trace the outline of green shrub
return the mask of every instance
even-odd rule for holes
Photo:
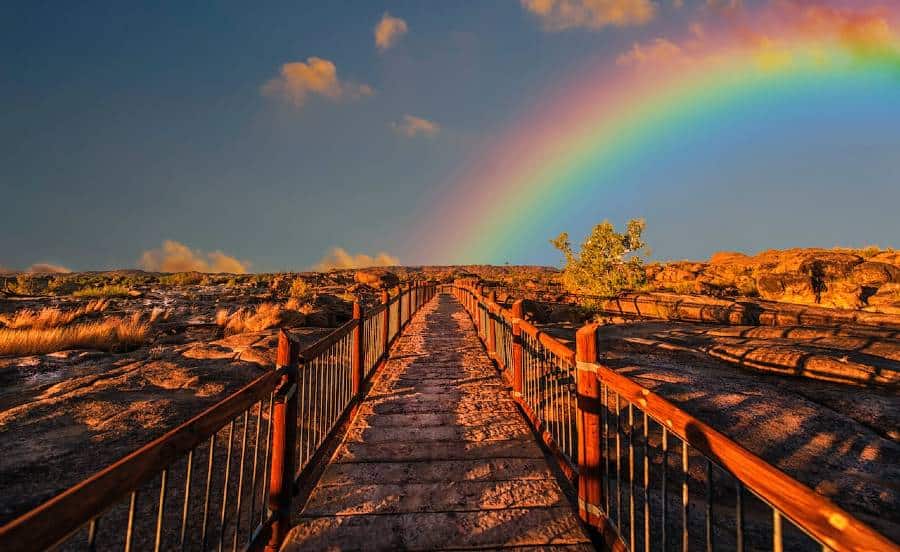
[[[562,281],[567,290],[573,293],[608,296],[615,295],[624,290],[637,288],[644,284],[646,276],[643,266],[646,246],[641,237],[645,226],[644,219],[633,219],[628,222],[625,233],[618,233],[610,222],[605,221],[595,226],[592,231],[585,239],[578,254],[573,251],[569,239],[568,233],[564,232],[550,242],[565,255],[566,262],[562,275]]]

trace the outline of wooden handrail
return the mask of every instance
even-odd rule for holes
[[[6,552],[13,552],[46,549],[58,543],[76,531],[85,521],[93,518],[153,477],[172,462],[196,447],[222,428],[229,421],[274,390],[282,375],[280,371],[271,370],[257,378],[230,396],[203,411],[177,427],[124,457],[30,511],[0,527],[0,539]]]
[[[733,475],[764,501],[777,509],[802,529],[829,547],[836,550],[879,551],[899,550],[895,544],[829,500],[783,472],[723,434],[665,399],[624,376],[601,364],[596,364],[597,378],[615,392],[624,397],[673,433]]]
[[[353,319],[336,329],[315,343],[300,352],[300,357],[304,360],[310,360],[316,357],[333,345],[352,331],[359,324],[359,320]]]

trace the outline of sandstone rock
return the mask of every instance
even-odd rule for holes
[[[814,303],[814,295],[811,277],[802,274],[794,273],[785,274],[773,273],[766,273],[760,275],[757,279],[757,288],[761,297],[772,300],[786,300],[785,297],[813,298]]]
[[[874,295],[868,297],[866,310],[884,313],[895,314],[900,314],[900,283],[887,283],[878,288]]]
[[[400,281],[398,277],[393,273],[385,269],[371,268],[373,269],[357,270],[354,276],[356,282],[378,289],[386,289],[394,287],[398,285]]]
[[[720,265],[727,264],[731,265],[739,263],[744,264],[751,258],[747,255],[739,252],[725,251],[714,253],[710,258],[709,265]]]
[[[884,284],[892,282],[900,282],[900,268],[887,263],[870,261],[861,263],[853,268],[850,276],[853,281],[861,286],[874,287],[878,287]]]

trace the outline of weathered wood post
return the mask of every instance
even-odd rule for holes
[[[512,313],[513,317],[512,326],[512,363],[511,378],[514,398],[522,399],[524,377],[524,354],[522,338],[521,322],[524,318],[523,300],[515,300],[512,306]]]
[[[382,325],[382,358],[387,359],[389,352],[389,324],[390,310],[389,306],[390,300],[389,292],[385,289],[381,293],[381,303],[384,305]]]
[[[352,367],[351,374],[351,392],[354,399],[361,397],[365,378],[365,350],[363,325],[364,321],[363,316],[363,310],[359,300],[353,302],[353,318],[356,322],[356,326],[353,330],[351,358]]]
[[[487,313],[488,313],[487,320],[487,345],[489,356],[497,357],[496,330],[496,324],[494,320],[494,316],[499,316],[499,310],[496,301],[496,292],[492,290],[489,292],[487,306],[488,306]]]
[[[600,387],[597,376],[597,334],[598,324],[588,324],[579,329],[576,335],[576,367],[578,454],[579,475],[578,480],[578,507],[580,517],[589,524],[596,527],[601,523],[601,481],[600,412],[602,406],[600,400]]]
[[[397,310],[397,334],[398,336],[403,326],[403,289],[402,284],[398,284],[397,289],[397,299],[398,303]]]
[[[269,478],[269,508],[273,513],[273,520],[269,537],[266,547],[266,552],[276,552],[290,529],[291,503],[295,470],[294,461],[296,443],[298,410],[297,387],[299,355],[299,343],[291,339],[286,330],[282,329],[279,334],[276,362],[276,369],[283,370],[272,412],[272,442],[271,449],[272,457]]]

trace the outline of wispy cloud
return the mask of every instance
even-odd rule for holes
[[[297,107],[301,107],[311,95],[317,95],[333,101],[356,99],[374,94],[374,90],[366,84],[356,84],[340,80],[337,74],[337,68],[332,61],[316,57],[309,57],[305,62],[299,61],[286,63],[282,65],[279,76],[268,81],[262,86],[261,91],[264,96],[279,98],[286,101]]]
[[[440,124],[423,118],[405,114],[399,122],[392,122],[391,127],[399,133],[411,138],[418,135],[433,136],[437,134],[440,130]]]
[[[376,25],[374,29],[374,34],[376,47],[381,51],[385,51],[392,47],[408,30],[408,25],[403,19],[392,16],[389,13],[385,12],[380,20]]]
[[[340,247],[334,247],[314,266],[314,270],[321,271],[325,271],[333,269],[340,269],[359,268],[383,266],[396,266],[400,264],[399,259],[384,252],[379,252],[374,256],[370,256],[362,253],[352,254]]]
[[[138,262],[138,266],[145,270],[159,272],[183,272],[187,271],[210,272],[245,273],[250,263],[240,261],[220,251],[205,252],[191,249],[187,246],[179,242],[171,240],[165,240],[160,248],[145,251]]]
[[[651,42],[646,44],[635,43],[629,51],[618,56],[617,59],[617,64],[622,65],[629,65],[645,63],[652,63],[671,62],[681,57],[683,54],[681,47],[674,43],[664,38],[658,38]]]
[[[65,266],[49,263],[35,263],[23,270],[16,270],[0,265],[0,275],[4,275],[15,274],[20,272],[29,273],[52,273],[54,274],[69,273],[73,271]]]
[[[551,31],[559,31],[574,28],[600,29],[607,26],[623,26],[640,25],[648,22],[654,17],[656,8],[652,0],[520,0],[523,7],[540,19],[545,29]]]
[[[874,8],[836,8],[820,4],[811,4],[798,0],[782,0],[756,8],[742,7],[740,2],[710,1],[712,7],[743,10],[739,15],[691,22],[689,32],[677,40],[660,37],[647,42],[633,44],[631,48],[617,57],[617,64],[625,66],[646,66],[656,68],[710,62],[715,62],[724,54],[741,52],[761,70],[782,70],[799,61],[813,59],[820,63],[828,63],[830,54],[825,46],[831,45],[855,56],[882,60],[900,65],[900,37],[887,11]]]
[[[34,263],[26,269],[26,272],[33,273],[68,273],[73,272],[68,268],[60,265],[48,263]]]

